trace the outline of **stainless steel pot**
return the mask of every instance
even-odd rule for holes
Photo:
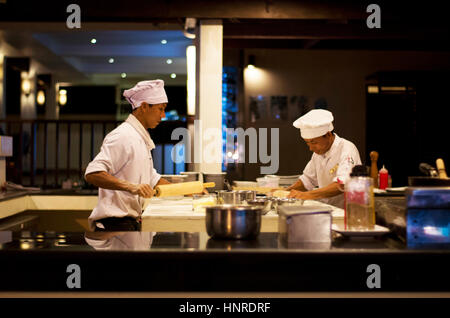
[[[258,207],[250,206],[226,205],[218,205],[216,206],[212,206],[206,207],[206,215],[205,219],[206,223],[206,227],[208,235],[215,239],[254,239],[260,234],[262,208]]]

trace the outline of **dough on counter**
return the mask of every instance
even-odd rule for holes
[[[288,194],[289,196],[290,191],[281,190],[277,190],[273,192],[273,196],[275,197],[282,198],[287,198]]]

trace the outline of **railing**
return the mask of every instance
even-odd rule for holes
[[[96,155],[100,149],[102,141],[107,134],[121,123],[121,121],[111,120],[12,120],[2,119],[0,123],[0,134],[13,136],[13,156],[7,159],[6,180],[26,186],[39,186],[43,188],[60,188],[63,181],[69,179],[85,187],[90,187],[83,182],[84,171],[87,165]],[[172,147],[176,141],[164,140],[154,140],[158,149],[153,151],[154,162],[160,173],[174,173],[184,170],[185,166],[168,161],[166,147]]]

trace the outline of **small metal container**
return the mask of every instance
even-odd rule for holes
[[[205,217],[207,233],[214,239],[254,239],[260,234],[262,208],[258,207],[250,206],[222,205],[206,207],[206,215]]]
[[[239,191],[227,191],[223,190],[217,192],[217,196],[218,204],[231,204],[242,205],[247,204],[247,201],[256,199],[256,191],[247,191],[243,190]]]
[[[279,228],[280,238],[284,241],[288,243],[331,243],[331,208],[319,206],[281,206],[279,214]]]
[[[239,199],[239,204],[247,204],[247,201],[256,199],[256,191],[246,190],[241,190],[236,192]]]
[[[264,215],[268,213],[271,210],[273,202],[270,198],[257,198],[253,200],[248,200],[247,203],[248,205],[253,206],[261,207],[262,209],[262,215]]]
[[[279,211],[280,207],[295,206],[302,206],[304,201],[304,200],[293,198],[272,198],[273,204],[273,206],[276,212],[279,214]]]
[[[221,191],[217,191],[217,203],[220,204],[239,204],[238,199],[239,199],[236,191],[232,191],[222,190]]]

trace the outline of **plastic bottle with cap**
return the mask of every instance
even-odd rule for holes
[[[373,178],[370,178],[366,167],[362,165],[356,165],[353,169],[350,175],[351,178],[345,183],[345,214],[344,221],[346,230],[372,230],[375,225],[374,198],[373,191]]]
[[[388,186],[389,179],[389,175],[388,171],[385,167],[384,164],[381,170],[380,168],[379,175],[379,189],[385,190]]]

